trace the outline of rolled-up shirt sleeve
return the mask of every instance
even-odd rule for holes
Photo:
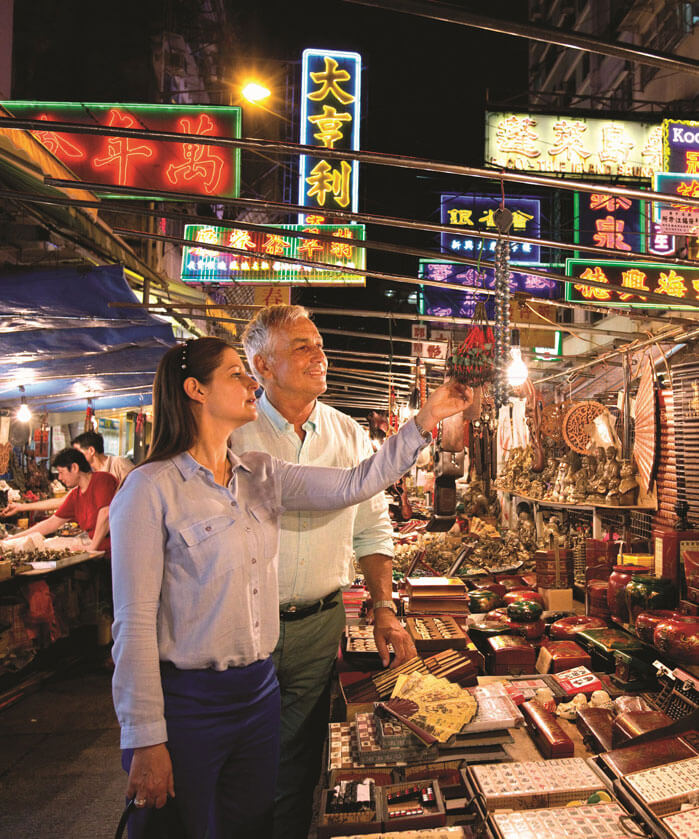
[[[377,453],[350,469],[302,466],[275,459],[274,468],[281,481],[281,503],[286,510],[334,510],[365,501],[401,477],[415,462],[420,451],[427,443],[413,420],[403,426],[399,432],[388,439]]]
[[[163,575],[165,534],[163,528],[163,505],[157,488],[143,472],[133,471],[115,497],[110,508],[114,610],[114,645],[112,653],[115,665],[113,680],[113,697],[116,711],[121,727],[121,748],[135,748],[167,742],[167,735],[159,663],[157,621]]]

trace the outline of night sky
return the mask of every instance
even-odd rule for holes
[[[231,56],[230,79],[255,66],[270,74],[282,67],[278,62],[299,62],[304,47],[355,50],[363,56],[361,147],[365,149],[481,166],[483,162],[485,106],[522,108],[527,85],[527,41],[334,0],[294,0],[285,3],[260,0],[226,0],[232,27],[228,34]],[[14,98],[80,101],[151,101],[156,97],[150,55],[150,37],[194,4],[175,0],[122,0],[117,4],[93,3],[82,0],[36,0],[15,5]],[[484,184],[453,177],[440,178],[388,167],[362,166],[360,181],[360,211],[438,221],[439,192],[483,189]],[[367,289],[319,289],[303,293],[298,301],[309,305],[416,311],[406,300],[413,287],[398,285],[393,298],[385,297],[386,284],[369,279]],[[369,226],[367,238],[437,250],[436,236]],[[377,270],[417,276],[417,258],[368,252],[368,265]],[[458,3],[460,7],[502,18],[526,17],[526,4],[495,0],[489,3]],[[386,323],[346,318],[347,329],[386,333]],[[327,342],[353,349],[367,348],[367,341],[331,339]],[[395,322],[393,334],[409,334],[408,322]],[[319,328],[336,326],[335,319],[318,317]],[[387,352],[385,342],[369,349]],[[244,133],[250,134],[251,121],[244,123]],[[290,71],[300,75],[299,64]]]

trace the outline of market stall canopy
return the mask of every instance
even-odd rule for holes
[[[149,402],[154,373],[160,358],[175,341],[171,325],[139,308],[109,308],[110,302],[139,303],[127,282],[122,266],[114,265],[86,269],[46,269],[39,271],[17,271],[0,276],[0,408],[17,405],[22,385],[28,402],[37,410],[80,410],[91,397],[97,409],[124,407]]]

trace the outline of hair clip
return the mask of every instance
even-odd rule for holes
[[[193,339],[188,339],[181,345],[180,362],[180,368],[184,371],[186,371],[188,367],[188,355],[189,345],[192,343]]]

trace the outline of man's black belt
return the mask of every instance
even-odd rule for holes
[[[298,607],[292,605],[280,607],[280,619],[283,621],[290,621],[299,620],[318,613],[329,610],[337,606],[339,602],[338,597],[339,593],[339,589],[308,606]]]

